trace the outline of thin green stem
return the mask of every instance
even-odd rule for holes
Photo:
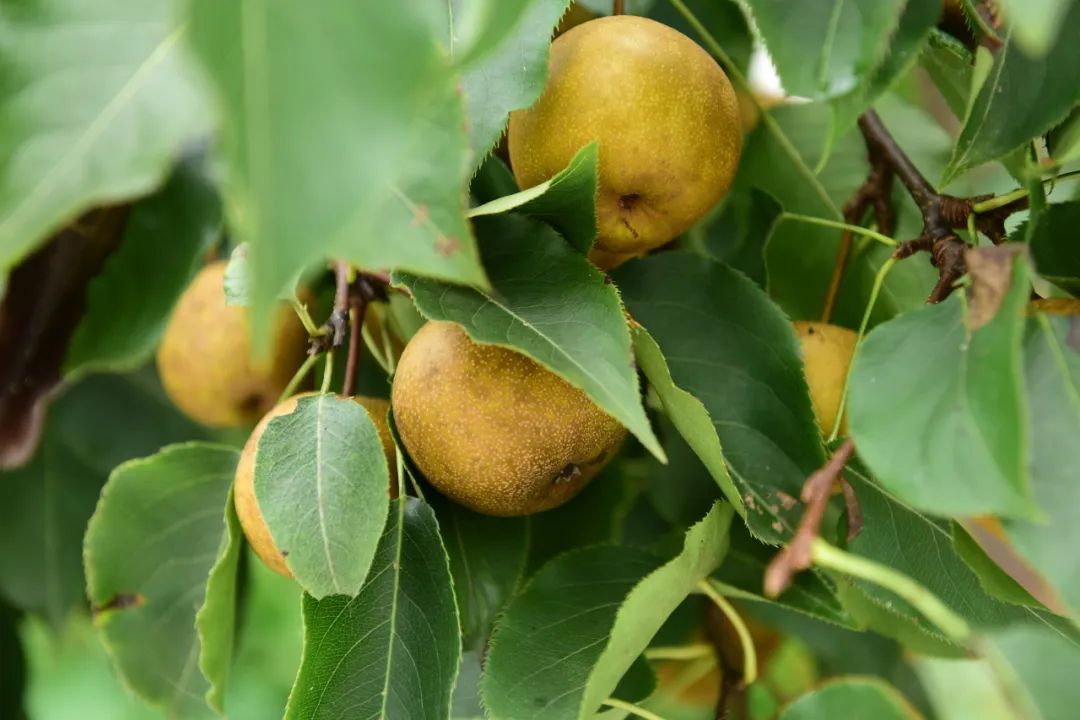
[[[397,471],[398,489],[398,498],[404,498],[406,494],[405,476],[406,472],[403,454],[400,448],[399,449],[395,442],[395,458]]]
[[[890,247],[896,247],[899,243],[893,238],[871,229],[843,222],[794,213],[785,212],[781,216],[781,220],[793,220],[804,223],[824,226],[844,230],[873,239]]]
[[[303,304],[294,296],[289,299],[289,302],[310,337],[320,337],[326,334],[326,330],[316,325],[307,309],[306,305]]]
[[[662,717],[645,709],[631,703],[620,700],[616,698],[609,698],[602,703],[607,706],[625,711],[635,716],[648,720],[665,720]]]
[[[675,646],[659,646],[646,649],[644,653],[645,658],[649,660],[694,660],[714,654],[714,648],[709,643],[692,643],[687,645]]]
[[[812,545],[812,560],[815,565],[871,582],[892,592],[910,604],[939,629],[947,637],[959,644],[963,644],[971,637],[971,629],[967,622],[948,607],[935,595],[909,577],[886,566],[836,548],[821,538],[815,538]]]
[[[408,475],[411,482],[413,488],[416,493],[417,497],[426,502],[424,494],[419,482],[413,474],[409,471]]]
[[[756,680],[758,671],[756,652],[752,637],[746,625],[733,606],[718,591],[708,580],[703,580],[697,584],[702,591],[717,607],[724,614],[735,630],[742,648],[744,661],[743,674],[743,681],[747,686]]]
[[[993,197],[973,205],[972,212],[976,214],[988,212],[1029,196],[1034,186],[1038,186],[1041,188],[1069,178],[1080,176],[1080,170],[1075,170],[1046,178],[1033,180],[1033,185],[1025,188],[1019,188],[1006,194]]]
[[[313,354],[308,356],[289,382],[279,397],[278,402],[279,403],[292,396],[303,380],[311,370],[319,358],[319,354]]]
[[[875,305],[886,277],[897,262],[896,258],[890,257],[884,262],[876,275],[869,299],[862,318],[856,339],[856,348],[860,345],[864,336]],[[832,443],[838,438],[841,425],[845,412],[850,380],[850,367],[845,378],[839,408],[827,442]]]
[[[325,363],[321,388],[320,392],[324,394],[328,393],[330,389],[333,372],[333,364],[334,352],[331,348],[325,355]]]

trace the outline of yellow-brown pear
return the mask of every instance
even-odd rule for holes
[[[224,289],[225,261],[217,261],[204,267],[181,296],[167,326],[157,353],[157,366],[165,391],[176,406],[194,420],[212,427],[240,426],[254,422],[273,406],[305,358],[308,334],[290,308],[282,307],[274,320],[271,353],[262,360],[253,358],[247,308],[226,304]]]
[[[1030,304],[1032,308],[1040,312],[1056,315],[1080,315],[1080,298],[1066,297],[1059,297],[1055,298],[1041,298],[1033,300]]]
[[[234,487],[234,502],[239,520],[250,545],[263,562],[273,570],[287,577],[292,576],[280,550],[276,547],[256,499],[254,487],[254,472],[258,442],[272,418],[292,414],[301,398],[311,396],[316,393],[307,392],[288,398],[269,411],[259,422],[246,442],[236,469]],[[390,473],[389,495],[396,498],[397,490],[395,447],[387,420],[389,403],[382,399],[359,396],[352,398],[364,407],[374,424],[386,457]]]
[[[828,435],[832,432],[841,403],[845,381],[856,346],[857,334],[849,329],[820,322],[798,321],[793,323],[800,342],[804,365],[804,369],[816,418],[823,434]],[[846,434],[846,416],[841,423],[840,434]]]
[[[476,344],[459,325],[446,322],[429,322],[409,342],[400,360],[393,383],[392,406],[400,438],[418,468],[439,491],[456,502],[483,513],[504,516],[526,515],[559,506],[579,492],[612,457],[625,435],[625,429],[576,388],[523,354],[499,346]]]
[[[661,23],[637,16],[611,16],[586,22],[566,32],[552,43],[549,59],[549,79],[540,99],[530,108],[513,112],[509,124],[509,148],[514,175],[521,189],[535,186],[561,171],[581,148],[599,139],[598,237],[595,246],[608,266],[667,243],[694,224],[727,192],[735,173],[741,151],[742,129],[737,98],[725,74],[709,54],[683,34]]]

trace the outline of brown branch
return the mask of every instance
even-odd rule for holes
[[[624,0],[614,0],[613,7],[613,15],[622,15],[624,11]]]
[[[787,588],[796,573],[810,567],[812,543],[819,533],[821,523],[834,487],[839,480],[841,472],[854,453],[854,442],[848,438],[836,450],[823,467],[816,471],[807,478],[801,492],[801,499],[806,507],[792,540],[773,559],[765,571],[764,590],[767,597],[777,597]]]
[[[860,117],[858,124],[866,142],[873,172],[882,163],[898,177],[918,207],[923,218],[923,227],[919,237],[901,243],[893,255],[898,259],[905,258],[921,251],[930,252],[932,264],[939,270],[939,280],[926,301],[933,303],[941,302],[951,293],[957,280],[967,273],[963,252],[969,247],[954,231],[965,228],[976,204],[991,197],[986,195],[965,198],[937,192],[900,147],[873,110],[869,110]],[[989,212],[975,215],[974,228],[998,244],[1006,240],[1005,219],[1013,213],[1028,207],[1026,197]]]
[[[358,295],[354,294],[350,299],[351,308],[349,346],[342,393],[346,396],[351,396],[355,394],[357,368],[359,360],[361,338],[366,307],[366,301]]]
[[[886,235],[892,235],[895,225],[895,214],[891,201],[894,173],[879,151],[867,142],[868,157],[871,164],[871,169],[865,181],[845,204],[842,209],[844,222],[851,225],[860,225],[868,210],[872,209],[879,231]],[[828,322],[831,318],[842,281],[853,238],[851,231],[844,231],[823,307],[822,322]]]

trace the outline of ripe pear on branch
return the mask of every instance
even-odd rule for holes
[[[816,419],[823,434],[827,436],[831,433],[841,406],[845,382],[856,347],[857,334],[849,329],[823,322],[795,321],[794,326],[800,343],[804,366],[804,370]],[[846,413],[840,424],[840,435],[846,434]]]
[[[165,391],[176,406],[193,420],[212,427],[242,426],[253,423],[274,405],[305,358],[308,334],[291,309],[282,306],[274,318],[270,351],[265,358],[253,358],[247,307],[227,305],[224,289],[225,260],[205,266],[181,296],[170,319],[157,353],[157,366]]]
[[[408,343],[398,366],[392,390],[392,407],[400,438],[419,470],[444,496],[481,513],[503,516],[525,515],[557,507],[576,495],[612,458],[627,431],[581,391],[525,355],[503,347],[476,343],[455,323],[430,321]]]
[[[293,413],[302,398],[312,396],[317,393],[309,392],[290,397],[273,408],[260,421],[246,442],[236,469],[234,485],[234,499],[237,515],[249,544],[263,562],[271,569],[286,577],[292,577],[282,552],[275,544],[255,495],[254,478],[259,441],[272,419]],[[397,495],[396,450],[387,420],[389,404],[385,399],[357,396],[352,399],[364,407],[374,424],[382,446],[390,473],[390,484],[388,491],[392,499]]]
[[[551,45],[548,82],[540,98],[531,108],[512,112],[508,134],[512,170],[522,189],[542,183],[564,168],[579,149],[599,139],[598,233],[593,261],[606,268],[665,244],[693,225],[727,192],[737,168],[742,146],[742,125],[737,97],[723,70],[707,52],[683,34],[661,23],[637,16],[612,16],[585,22],[560,35]]]

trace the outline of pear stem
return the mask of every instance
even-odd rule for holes
[[[613,7],[613,15],[622,15],[624,11],[624,0],[614,0]]]

